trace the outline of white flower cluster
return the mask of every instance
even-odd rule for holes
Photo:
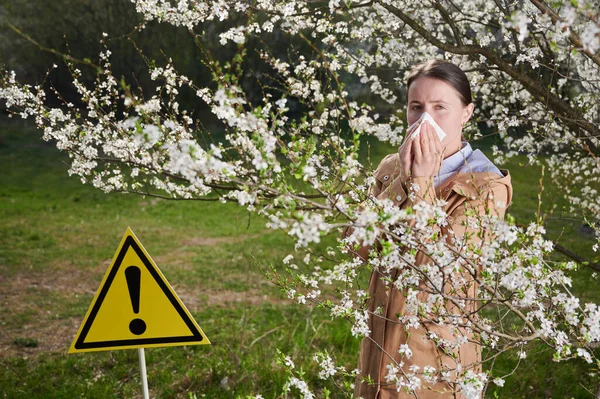
[[[330,226],[325,221],[321,214],[313,213],[309,213],[301,211],[296,215],[296,220],[291,227],[288,234],[296,239],[297,246],[306,247],[311,243],[319,243],[321,239],[321,235],[326,233],[330,230]]]
[[[313,399],[316,397],[315,396],[310,389],[305,381],[297,377],[293,376],[289,378],[288,385],[288,390],[293,387],[297,389],[302,396],[300,396],[304,399]]]
[[[339,372],[343,372],[346,370],[343,367],[337,368],[334,363],[331,357],[326,353],[318,353],[313,356],[313,360],[319,364],[320,370],[318,376],[319,378],[324,380],[334,376]]]

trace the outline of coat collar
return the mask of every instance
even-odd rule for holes
[[[438,187],[436,189],[437,195],[442,198],[446,198],[451,189],[458,194],[472,199],[477,197],[484,191],[501,186],[505,186],[508,193],[508,197],[507,206],[512,201],[512,190],[511,177],[509,171],[505,169],[501,169],[502,177],[493,172],[478,172],[464,173],[460,172],[451,177]]]

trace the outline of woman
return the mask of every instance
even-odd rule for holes
[[[474,151],[468,143],[461,140],[463,127],[470,119],[474,109],[468,80],[464,72],[454,64],[441,60],[433,60],[415,67],[410,73],[407,84],[409,130],[398,152],[384,158],[375,172],[376,183],[370,194],[380,199],[390,199],[400,208],[414,207],[423,201],[432,204],[436,198],[446,200],[445,210],[448,216],[448,225],[436,227],[447,240],[450,236],[465,238],[471,244],[480,240],[481,233],[474,224],[465,222],[469,215],[496,215],[501,218],[512,197],[512,188],[508,171],[500,171],[478,150]],[[397,270],[390,276],[374,268],[369,285],[369,325],[371,334],[362,341],[359,363],[360,374],[355,384],[355,397],[371,398],[446,398],[461,397],[461,388],[455,381],[468,370],[475,373],[481,372],[479,346],[475,337],[444,349],[430,339],[431,335],[448,341],[455,337],[448,324],[435,323],[423,316],[419,327],[405,325],[400,318],[406,312],[407,296],[389,283],[399,276]],[[422,122],[418,136],[412,137],[419,124],[414,125],[426,111],[446,135],[441,141],[432,123]],[[473,297],[476,291],[475,283],[469,283],[461,295]],[[415,258],[415,265],[425,265],[429,258],[420,251]],[[465,301],[462,311],[473,309],[476,301]],[[361,248],[356,254],[366,260],[369,248]],[[427,293],[420,292],[421,300],[427,300]],[[418,377],[419,381],[411,380],[411,375]],[[427,374],[428,366],[435,369]],[[442,375],[441,370],[451,370]]]

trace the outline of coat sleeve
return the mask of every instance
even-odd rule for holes
[[[389,199],[397,206],[404,208],[414,205],[423,200],[431,202],[435,199],[435,192],[432,178],[415,178],[406,182],[401,179],[401,166],[398,154],[394,153],[387,156],[382,160],[374,173],[375,182],[369,192],[369,196],[376,198],[379,200]],[[372,246],[357,247],[349,248],[350,252],[366,261]],[[411,196],[412,200],[408,198],[407,187],[420,188],[415,196]],[[344,230],[343,237],[346,237],[352,233],[352,227],[348,227]]]
[[[503,218],[507,206],[511,200],[510,186],[488,178],[478,179],[474,177],[464,182],[451,185],[450,189],[454,192],[453,198],[447,210],[448,224],[442,227],[434,226],[440,233],[477,242],[484,238],[487,233],[482,231],[473,220],[479,217],[488,215]],[[414,177],[406,181],[401,181],[401,169],[398,154],[391,154],[382,160],[374,175],[376,181],[370,193],[374,197],[380,200],[388,199],[401,208],[412,208],[414,212],[419,212],[413,208],[421,202],[433,203],[437,200],[433,177]]]
[[[448,209],[448,223],[445,227],[434,226],[440,233],[450,237],[458,237],[465,238],[472,243],[480,241],[486,233],[481,231],[471,220],[475,217],[488,214],[496,215],[501,219],[504,215],[505,209],[510,200],[509,188],[503,184],[489,182],[479,187],[474,184],[465,184],[455,185],[452,189],[460,199],[460,205]],[[412,178],[405,182],[401,180],[401,169],[398,154],[390,154],[383,159],[374,173],[375,183],[370,190],[369,195],[380,200],[388,199],[401,208],[413,208],[417,204],[423,201],[433,204],[436,197],[433,178],[419,177]],[[371,246],[350,248],[352,254],[367,260]],[[344,238],[353,232],[351,227],[347,227],[343,234]],[[421,264],[424,259],[416,262]]]
[[[400,206],[406,198],[406,194],[403,183],[400,179],[401,172],[399,159],[397,153],[387,155],[380,163],[374,174],[375,182],[369,191],[368,196],[382,200],[388,198],[392,199],[396,205]],[[370,250],[372,246],[363,246],[359,247],[350,247],[349,251],[352,255],[357,256],[366,261]],[[343,236],[344,238],[350,235],[354,229],[350,226],[344,228]]]

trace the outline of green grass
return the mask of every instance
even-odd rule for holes
[[[152,397],[187,397],[189,392],[205,398],[234,398],[243,393],[260,392],[265,397],[279,397],[285,376],[275,361],[278,349],[302,360],[305,348],[321,347],[349,358],[353,357],[357,350],[356,342],[344,335],[329,333],[333,331],[343,331],[344,327],[339,320],[334,323],[326,321],[323,313],[294,307],[265,304],[253,307],[239,306],[211,309],[196,313],[195,317],[210,337],[212,345],[169,348],[146,349],[147,370]],[[0,376],[0,383],[9,398],[32,397],[56,398],[79,397],[93,398],[112,397],[134,397],[139,394],[140,385],[136,351],[127,350],[72,355],[56,354],[43,354],[36,359],[24,359],[16,356],[4,360],[6,368]]]
[[[293,241],[284,234],[264,228],[263,220],[236,206],[210,202],[166,201],[121,194],[104,194],[67,175],[66,156],[41,140],[39,132],[16,125],[0,129],[0,249],[0,390],[6,398],[75,398],[139,397],[141,391],[136,351],[132,350],[66,355],[67,350],[127,226],[131,227],[190,310],[213,345],[146,349],[149,382],[152,398],[237,398],[259,392],[266,398],[286,397],[281,393],[286,374],[275,361],[277,349],[301,361],[317,350],[327,349],[349,370],[355,369],[359,342],[350,336],[347,323],[342,320],[331,321],[324,310],[292,305],[262,274],[258,267],[274,263],[293,250]],[[510,379],[502,390],[490,386],[488,396],[493,397],[495,390],[500,397],[590,397],[581,384],[593,390],[599,379],[589,376],[591,369],[580,362],[551,363],[551,353],[541,349],[530,356],[518,372],[519,378]],[[537,209],[537,185],[540,169],[520,167],[520,158],[510,163],[515,194],[510,212],[522,224],[528,224]],[[591,241],[577,234],[578,223],[552,219],[548,224],[549,236],[575,252],[591,258]],[[587,298],[597,301],[596,282],[585,268],[575,274],[575,290]],[[542,209],[565,208],[555,189],[548,185]],[[393,148],[373,144],[370,153],[374,164]],[[501,370],[510,371],[517,359],[506,355],[495,364]],[[328,382],[333,398],[342,398],[341,390]],[[309,373],[313,386],[324,387],[314,374]],[[306,360],[305,371],[313,371],[314,363]],[[331,238],[319,245],[324,248],[334,242]]]

